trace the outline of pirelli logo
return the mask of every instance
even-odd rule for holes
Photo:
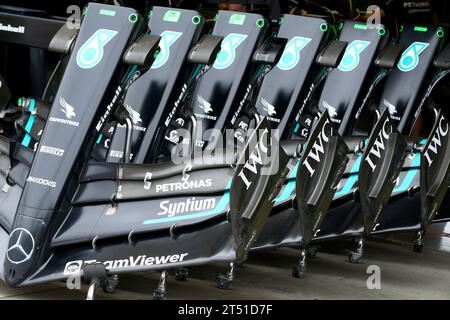
[[[65,152],[63,149],[56,148],[44,145],[40,147],[40,152],[60,157],[63,157]]]

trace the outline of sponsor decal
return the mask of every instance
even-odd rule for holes
[[[189,171],[190,173],[193,167],[191,164],[188,164],[183,170],[182,175],[182,179],[180,179],[184,182],[188,182],[190,178],[190,176]]]
[[[165,139],[165,140],[169,141],[174,144],[178,144],[180,140],[180,138],[177,130],[172,130],[169,134],[169,135],[164,137]]]
[[[376,158],[381,159],[382,153],[382,151],[385,151],[386,147],[385,143],[389,140],[390,135],[392,132],[392,127],[387,125],[390,123],[388,118],[387,118],[384,123],[382,129],[379,133],[379,135],[375,141],[367,156],[365,160],[368,163],[372,170],[373,173],[377,167],[377,166],[373,161],[371,156],[374,156]]]
[[[338,114],[336,108],[332,106],[327,102],[324,100],[322,103],[323,107],[328,110],[329,115],[333,122],[337,122],[340,123],[341,121],[337,119],[333,120]]]
[[[175,121],[177,124],[183,127],[185,124],[185,120],[182,118],[177,118]]]
[[[61,96],[60,101],[61,108],[60,110],[65,114],[68,119],[72,119],[75,118],[76,114],[75,115],[74,107],[67,103],[67,101],[63,98]]]
[[[0,31],[7,32],[23,34],[25,33],[25,28],[24,26],[20,26],[16,27],[9,25],[11,24],[5,25],[4,26],[1,22],[0,24]]]
[[[355,69],[359,65],[360,59],[360,55],[371,43],[370,41],[354,40],[347,47],[343,57],[338,67],[338,69],[344,72],[349,72]]]
[[[115,92],[115,94],[112,100],[107,107],[105,112],[104,114],[99,121],[96,126],[96,130],[99,132],[100,132],[104,124],[107,120],[110,114],[112,109],[116,102],[119,98],[121,94],[122,90],[121,86],[118,86]],[[137,78],[141,75],[138,73],[134,73],[132,77]]]
[[[164,215],[170,217],[172,217],[179,214],[188,213],[198,212],[210,210],[214,208],[216,204],[216,199],[198,199],[194,197],[179,202],[163,201],[160,203],[160,207],[161,211],[157,214],[161,216]]]
[[[42,145],[39,150],[42,153],[44,153],[60,157],[63,157],[65,152],[63,149],[51,147],[49,146]]]
[[[162,184],[156,185],[156,191],[157,193],[162,192],[171,192],[176,191],[191,190],[196,189],[207,188],[212,186],[212,179],[207,179],[203,180],[195,180],[187,181],[172,183]]]
[[[202,96],[198,95],[197,96],[197,103],[198,101],[197,107],[201,109],[206,114],[201,114],[195,113],[195,114],[197,117],[209,120],[213,120],[213,121],[217,120],[217,117],[209,115],[212,111],[213,113],[213,109],[210,102],[206,101]]]
[[[397,108],[394,104],[390,103],[387,99],[383,99],[383,105],[387,108],[390,115],[392,119],[399,121],[401,120],[401,118],[397,116],[395,116],[397,113]]]
[[[146,132],[146,128],[141,126],[142,122],[142,119],[140,113],[134,110],[130,105],[126,104],[125,103],[125,108],[129,114],[133,123],[133,129],[138,131],[145,132]],[[125,125],[121,125],[119,124],[120,127],[126,127]]]
[[[133,130],[142,132],[146,132],[146,130],[147,128],[140,126],[134,125],[133,123]],[[126,128],[126,125],[117,124],[117,127],[122,128]]]
[[[151,188],[152,182],[151,184],[152,174],[151,172],[146,172],[146,174],[144,178],[144,189],[146,190],[150,190]]]
[[[56,182],[49,180],[46,179],[29,176],[27,179],[27,183],[28,182],[41,185],[44,186],[54,188],[56,188]]]
[[[431,153],[437,155],[440,147],[442,146],[442,138],[447,136],[449,132],[449,127],[447,122],[445,127],[445,129],[443,124],[445,121],[444,117],[440,117],[439,124],[438,128],[432,138],[427,150],[425,150],[424,155],[427,161],[428,167],[432,166],[433,160],[431,156]]]
[[[164,123],[164,124],[167,128],[170,124],[178,108],[186,93],[187,89],[187,85],[185,84],[183,84],[180,94],[177,100],[175,101],[174,106],[168,116]]]
[[[211,113],[213,110],[210,103],[203,98],[202,96],[198,95],[197,98],[198,103],[198,107],[200,108],[207,114]]]
[[[262,104],[264,109],[270,117],[271,116],[276,115],[276,111],[274,106],[267,101],[266,99],[262,98],[261,103]]]
[[[118,33],[117,31],[106,29],[99,29],[82,45],[77,53],[76,58],[77,63],[80,68],[85,69],[89,69],[93,68],[99,64],[103,58],[104,52],[104,48]]]
[[[164,31],[161,35],[160,34],[161,38],[159,45],[160,51],[158,55],[153,63],[151,67],[151,69],[156,69],[160,68],[166,64],[169,59],[170,55],[170,47],[179,39],[182,34],[181,32],[169,31]]]
[[[121,151],[115,150],[111,150],[109,155],[111,156],[109,157],[116,158],[122,159],[123,157],[123,152]]]
[[[429,46],[429,43],[419,42],[414,42],[404,51],[397,66],[400,71],[405,72],[409,72],[415,69],[418,65],[420,60],[419,57],[422,52]]]
[[[280,122],[280,119],[272,117],[277,114],[275,106],[269,103],[266,99],[262,98],[261,101],[261,103],[263,107],[263,109],[266,113],[268,115],[267,118],[270,121],[278,123]]]
[[[83,262],[82,260],[79,260],[75,261],[71,261],[67,263],[66,264],[63,275],[76,275],[81,273]]]
[[[7,258],[11,263],[16,264],[20,264],[25,262],[29,260],[32,256],[34,251],[35,245],[35,241],[33,235],[27,229],[21,228],[15,228],[11,233],[9,239],[9,246],[7,252]]]
[[[137,125],[142,123],[142,119],[141,118],[140,113],[139,113],[133,109],[130,105],[126,104],[125,107],[125,108],[129,114],[133,122],[133,124]]]
[[[243,42],[247,37],[247,35],[234,33],[229,33],[222,41],[221,46],[221,50],[218,54],[214,63],[213,66],[216,69],[222,70],[227,68],[232,65],[236,57],[236,50]]]
[[[328,143],[329,139],[333,133],[333,127],[330,123],[328,119],[327,119],[318,137],[314,142],[313,146],[304,161],[303,164],[309,172],[312,178],[317,170],[312,166],[312,161],[319,163],[321,162],[321,156],[323,156],[325,152],[324,144]],[[327,132],[327,126],[329,129],[329,135]]]
[[[142,267],[156,265],[162,265],[166,264],[183,262],[189,254],[187,253],[183,253],[181,254],[177,254],[161,256],[149,257],[145,255],[140,255],[136,257],[131,256],[121,259],[103,261],[91,260],[79,260],[67,262],[64,271],[64,275],[72,275],[80,273],[84,265],[98,263],[103,263],[108,270],[138,267]]]
[[[246,89],[245,95],[244,96],[241,100],[238,107],[233,116],[231,120],[231,123],[233,126],[236,122],[241,113],[242,108],[243,110],[244,105],[247,101],[249,97],[252,92],[252,88],[253,89],[251,84],[249,84]]]
[[[268,129],[265,129],[262,133],[258,142],[255,147],[253,151],[250,155],[248,161],[244,165],[244,166],[237,176],[243,181],[246,186],[246,188],[248,191],[253,183],[247,178],[246,172],[253,173],[251,174],[258,175],[259,171],[257,164],[261,167],[263,165],[261,153],[267,155],[268,151],[268,146],[263,143],[267,139],[263,138],[268,135]]]
[[[60,97],[59,101],[60,107],[60,111],[63,112],[66,117],[66,119],[59,118],[55,117],[50,117],[49,120],[51,122],[77,127],[81,124],[79,122],[72,120],[76,117],[75,108],[64,99],[66,98]]]
[[[287,71],[295,68],[300,60],[300,52],[309,44],[312,39],[303,37],[294,37],[289,40],[277,65],[278,68],[282,70]]]
[[[177,23],[181,15],[181,13],[180,11],[172,10],[168,10],[164,15],[163,19],[164,21]]]

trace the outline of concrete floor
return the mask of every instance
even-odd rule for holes
[[[404,240],[404,236],[393,242],[371,240],[366,243],[366,255],[359,264],[353,265],[347,262],[345,251],[350,245],[349,241],[335,241],[330,245],[323,246],[317,257],[308,261],[307,277],[303,280],[291,278],[291,266],[296,263],[298,251],[287,248],[252,253],[248,262],[244,267],[237,269],[235,281],[227,291],[215,288],[215,276],[224,266],[214,265],[192,268],[187,282],[177,282],[172,275],[168,282],[168,299],[333,299],[450,299],[450,243],[449,226],[439,225],[433,227],[428,233],[424,251],[420,254],[414,253]],[[96,299],[151,299],[153,289],[158,285],[159,273],[141,273],[121,277],[119,286],[114,294],[106,294],[99,290]],[[81,291],[68,291],[63,283],[53,283],[48,285],[14,289],[0,283],[0,299],[81,299],[85,297],[86,287]],[[381,270],[381,290],[368,290],[366,283],[368,277],[367,268],[371,265],[378,265]]]

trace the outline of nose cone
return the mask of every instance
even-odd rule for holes
[[[18,214],[13,229],[9,235],[9,240],[5,234],[0,236],[6,240],[2,243],[8,244],[4,248],[0,248],[0,250],[4,249],[4,260],[2,264],[3,269],[1,273],[8,284],[12,286],[18,285],[25,280],[28,275],[33,271],[33,267],[37,260],[41,249],[40,244],[41,243],[45,232],[46,225],[42,220],[23,215],[26,214],[34,214],[37,216],[38,212],[28,212],[22,208]],[[27,209],[33,211],[40,211],[36,209]]]

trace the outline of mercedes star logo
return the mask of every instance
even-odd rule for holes
[[[20,264],[30,259],[32,255],[34,250],[35,242],[33,237],[31,233],[27,230],[23,228],[14,229],[10,235],[10,246],[7,252],[7,257],[10,262],[14,264]]]

